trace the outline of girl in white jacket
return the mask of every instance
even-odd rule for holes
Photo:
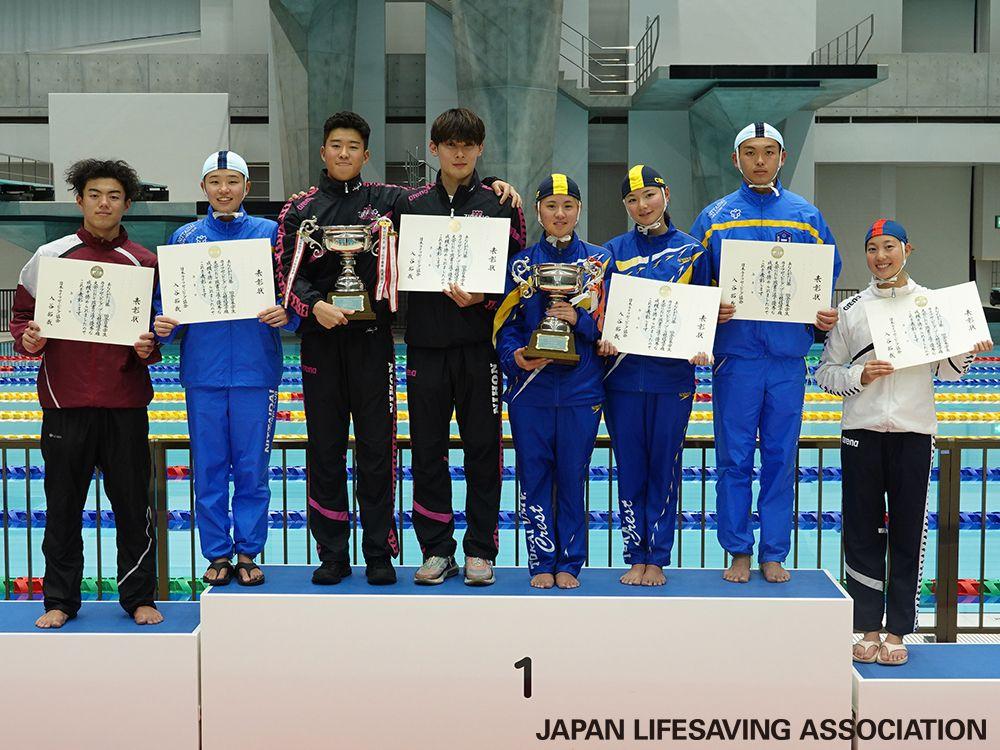
[[[868,301],[928,291],[914,282],[903,269],[912,250],[903,227],[893,220],[878,219],[865,237],[865,253],[872,280],[867,289],[840,304],[838,322],[829,334],[815,380],[824,391],[843,397],[841,458],[842,462],[843,526],[847,588],[854,601],[854,628],[865,635],[853,648],[854,661],[900,666],[908,659],[902,637],[915,631],[927,529],[927,495],[937,426],[933,379],[958,380],[968,369],[977,353],[992,349],[993,341],[978,342],[970,353],[896,371],[890,361],[877,360],[864,306]],[[880,639],[884,618],[886,639]],[[890,558],[887,581],[886,549]],[[886,524],[886,496],[888,500],[888,520]]]

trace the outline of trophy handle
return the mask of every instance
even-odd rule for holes
[[[594,288],[602,281],[604,274],[604,265],[599,261],[589,257],[583,264],[583,268],[590,277],[584,288],[590,289]]]
[[[534,295],[534,288],[531,282],[531,265],[527,258],[520,258],[513,261],[511,269],[511,277],[518,283],[522,297],[526,299]]]
[[[312,237],[313,233],[319,230],[319,225],[316,216],[302,221],[297,232],[304,244],[308,245],[313,248],[323,251],[325,249],[323,245]]]

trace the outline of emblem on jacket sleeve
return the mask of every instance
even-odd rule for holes
[[[785,242],[789,243],[792,242],[792,235],[790,231],[784,229],[777,231],[775,237],[778,242]]]

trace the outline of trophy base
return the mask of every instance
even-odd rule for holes
[[[570,365],[575,365],[581,360],[575,351],[575,339],[573,333],[564,333],[541,331],[536,330],[532,334],[529,345],[523,353],[524,358],[535,359],[540,358],[553,360],[555,364]]]
[[[372,320],[376,317],[373,311],[368,293],[365,291],[356,293],[331,292],[327,298],[327,302],[342,309],[354,311],[352,315],[348,316],[349,320]]]

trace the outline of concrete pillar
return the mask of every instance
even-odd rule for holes
[[[425,135],[423,143],[406,145],[417,145],[420,152],[413,154],[420,159],[428,162],[436,170],[436,160],[429,156],[428,147],[431,126],[434,118],[443,111],[458,107],[455,48],[451,18],[443,11],[431,3],[426,3],[425,26],[426,51],[425,60]],[[493,136],[488,124],[487,139],[491,140]],[[429,170],[432,178],[434,170]],[[481,176],[488,176],[481,172]]]
[[[365,2],[358,4],[357,17],[357,39],[356,43],[352,109],[362,115],[371,127],[369,146],[371,156],[363,174],[367,181],[385,181],[386,143],[385,133],[386,117],[386,17],[387,7],[385,2]],[[331,110],[326,114],[331,114],[336,110]]]
[[[475,110],[485,122],[487,134],[479,175],[495,174],[515,185],[526,197],[525,212],[528,227],[537,225],[529,194],[552,169],[562,8],[562,0],[453,0],[453,13],[458,99],[459,105]],[[428,112],[430,120],[439,114]]]
[[[319,149],[322,144],[322,125],[331,113],[353,107],[355,76],[355,53],[359,0],[270,0],[273,79],[278,94],[276,106],[272,105],[270,114],[271,128],[277,130],[276,142],[280,144],[282,182],[285,190],[298,190],[314,183],[320,162]]]
[[[591,198],[588,194],[589,174],[588,144],[589,140],[589,113],[566,95],[558,94],[557,99],[556,129],[553,150],[552,171],[565,173],[577,182],[583,195],[584,205],[577,228],[578,235],[584,239],[588,239],[588,210]],[[531,242],[539,236],[541,229],[536,223],[527,226],[528,241]],[[533,195],[536,185],[526,185],[523,192],[529,203]]]
[[[659,171],[663,176],[671,192],[669,211],[675,226],[685,232],[689,230],[694,219],[703,206],[692,194],[691,142],[688,113],[681,111],[641,111],[631,110],[628,116],[628,167],[643,163]],[[624,179],[625,173],[619,178]]]

